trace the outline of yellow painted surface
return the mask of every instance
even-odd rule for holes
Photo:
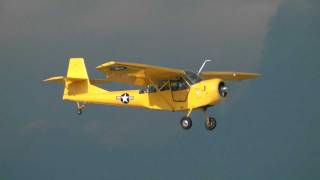
[[[239,81],[243,80],[256,78],[260,76],[260,74],[253,73],[239,72],[202,72],[201,74],[205,79],[209,79],[218,78],[222,79],[226,81]]]
[[[218,88],[219,83],[224,79],[216,78],[207,79],[192,85],[187,89],[176,91],[169,90],[152,92],[153,93],[139,93],[139,90],[108,91],[91,84],[94,82],[104,82],[104,80],[90,80],[87,73],[84,61],[82,58],[71,58],[70,61],[66,78],[61,75],[44,80],[50,82],[57,82],[64,83],[65,87],[63,96],[63,100],[75,101],[73,102],[100,104],[118,106],[126,106],[147,108],[152,109],[176,111],[181,111],[198,108],[216,104],[225,99],[219,95]],[[161,80],[165,77],[166,79],[183,75],[184,71],[140,64],[126,63],[121,63],[112,61],[97,67],[98,70],[102,71],[108,75],[108,72],[112,74],[110,67],[114,67],[118,68],[115,72],[116,82],[122,82],[121,77],[127,80],[131,73],[136,78],[134,81],[130,81],[130,84],[137,84],[139,77],[141,81],[141,85],[145,85],[145,83],[149,82],[155,83]],[[242,78],[240,79],[253,78],[253,74],[240,74]],[[230,73],[226,73],[219,76],[221,76],[230,78]],[[151,79],[147,76],[149,75],[153,78]],[[127,69],[122,67],[131,67]],[[108,78],[105,82],[110,81]]]
[[[164,91],[158,91],[153,93],[149,93],[139,94],[139,90],[115,91],[108,91],[89,84],[88,88],[85,88],[85,82],[77,82],[72,88],[77,89],[77,92],[72,91],[68,91],[68,88],[66,88],[63,98],[64,100],[68,100],[85,103],[103,104],[107,105],[126,106],[140,107],[152,109],[165,110],[176,111],[185,110],[193,108],[197,108],[209,105],[213,105],[219,102],[223,99],[219,94],[217,89],[218,85],[221,80],[217,79],[203,81],[191,87],[189,92],[185,101],[179,102],[174,101],[173,95],[170,90]],[[126,104],[121,102],[119,99],[123,93],[126,93],[133,98]],[[184,92],[177,91],[178,95],[184,94]]]
[[[166,80],[177,77],[182,76],[185,74],[183,70],[155,66],[143,64],[131,63],[114,61],[110,61],[96,67],[97,70],[105,74],[107,78],[111,81],[116,82],[121,82],[139,86],[146,86],[162,80]]]
[[[67,73],[67,78],[72,78],[85,79],[89,79],[88,76],[84,61],[84,59],[82,58],[71,58],[69,62],[69,65]]]

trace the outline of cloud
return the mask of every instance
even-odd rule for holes
[[[226,42],[239,44],[247,42],[257,44],[263,39],[265,32],[268,18],[275,12],[277,0],[264,0],[258,1],[244,0],[238,1],[234,0],[214,1],[188,1],[176,3],[173,1],[125,0],[97,1],[90,3],[86,1],[67,1],[31,0],[23,1],[13,0],[3,2],[0,21],[5,24],[0,31],[0,38],[11,38],[35,37],[49,39],[63,39],[68,36],[73,36],[88,35],[98,37],[111,38],[120,34],[125,38],[131,35],[135,36],[143,41],[156,40],[161,43],[165,37],[183,41],[183,43],[194,43],[203,47],[210,45],[220,45]],[[173,41],[173,45],[181,43]]]
[[[207,0],[178,2],[172,1],[140,0],[120,0],[98,1],[66,1],[32,0],[21,1],[17,0],[2,1],[0,16],[0,21],[2,25],[0,29],[1,48],[0,52],[3,56],[3,67],[10,67],[14,71],[21,73],[30,74],[37,72],[52,74],[63,71],[68,57],[75,56],[84,56],[88,62],[89,72],[91,72],[93,67],[104,62],[105,59],[116,59],[192,70],[196,71],[202,62],[201,58],[208,58],[216,60],[214,65],[209,64],[208,68],[222,70],[255,71],[260,65],[260,56],[263,46],[263,42],[267,29],[267,21],[274,13],[277,7],[277,0],[262,0],[258,1],[246,0],[225,0],[211,1]],[[48,69],[48,62],[53,68]],[[23,66],[16,67],[17,62]],[[22,68],[29,65],[28,69]]]
[[[3,73],[19,74],[15,76],[10,76],[10,87],[17,87],[16,91],[34,92],[38,94],[33,98],[39,98],[48,93],[34,79],[40,80],[51,74],[64,72],[67,58],[74,55],[78,56],[85,55],[88,67],[90,73],[94,66],[103,63],[103,59],[107,57],[184,69],[197,70],[202,57],[208,57],[217,60],[213,65],[209,64],[206,68],[213,70],[213,67],[220,70],[228,69],[243,70],[252,70],[259,66],[260,60],[260,54],[267,29],[267,21],[274,13],[277,8],[277,0],[262,0],[258,1],[246,0],[223,0],[213,1],[207,0],[178,2],[174,1],[138,0],[80,1],[72,1],[28,0],[24,1],[14,0],[6,0],[0,2],[0,21],[2,25],[0,29],[1,47],[0,52],[4,61],[1,67]],[[94,121],[89,123],[84,129],[87,133],[97,137],[108,144],[126,141],[136,129],[134,123],[127,126],[120,125],[114,129],[103,129],[104,125]],[[43,129],[50,129],[56,122],[39,121],[29,122],[24,128],[31,132]],[[26,86],[21,86],[21,75],[33,82],[25,81]],[[24,96],[23,102],[30,102],[29,96]]]

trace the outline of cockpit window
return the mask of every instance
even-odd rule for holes
[[[149,93],[153,93],[157,91],[155,85],[149,85],[145,88],[140,90],[139,93],[140,94]]]
[[[178,78],[170,80],[170,86],[172,91],[176,91],[181,90],[188,89],[189,86],[188,85],[186,81],[182,78]]]
[[[170,90],[169,81],[161,81],[158,85],[158,86],[161,92],[162,91]]]
[[[147,93],[152,93],[157,91],[155,85],[148,85],[147,89]]]
[[[199,82],[202,81],[202,78],[197,74],[190,71],[185,71],[186,75],[185,77],[189,84],[191,84],[191,85]]]

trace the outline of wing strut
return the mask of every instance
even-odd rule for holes
[[[199,70],[197,74],[199,75],[204,67],[206,63],[211,61],[213,60],[206,59],[203,63]]]

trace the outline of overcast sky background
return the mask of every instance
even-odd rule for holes
[[[93,1],[3,0],[0,3],[0,82],[0,179],[166,179],[319,179],[320,157],[319,131],[320,123],[319,103],[320,53],[320,0],[210,0],[188,1],[124,0]],[[41,80],[53,75],[65,75],[68,57],[85,57],[90,77],[100,78],[104,76],[95,71],[95,67],[109,59],[115,59],[197,71],[204,57],[216,60],[206,66],[206,70],[230,70],[260,72],[264,77],[254,80],[231,84],[231,95],[227,101],[210,109],[210,113],[218,119],[218,126],[212,133],[205,130],[202,112],[193,112],[193,127],[187,131],[181,129],[179,121],[183,114],[177,113],[93,105],[89,105],[82,116],[75,115],[75,104],[61,101],[63,86],[42,83]],[[112,89],[132,88],[126,85],[108,84],[103,87]]]

